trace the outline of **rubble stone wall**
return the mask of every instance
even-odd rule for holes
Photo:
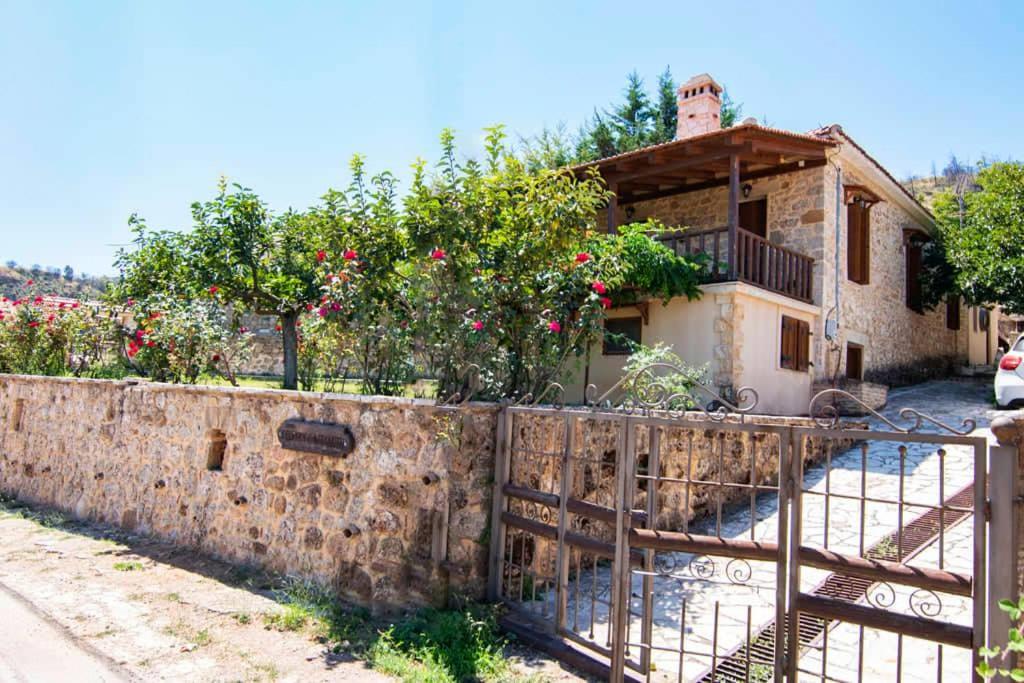
[[[348,598],[379,611],[412,605],[442,604],[453,594],[482,596],[487,573],[487,540],[497,408],[488,404],[448,410],[425,401],[211,387],[0,375],[0,492],[27,502],[54,506],[80,518],[107,523],[181,544],[232,562],[318,579]],[[328,456],[285,449],[278,443],[277,428],[290,417],[349,425],[356,445],[347,456]],[[210,468],[219,451],[223,454],[219,468]]]

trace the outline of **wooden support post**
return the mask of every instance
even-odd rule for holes
[[[616,234],[618,222],[617,220],[618,208],[618,184],[613,182],[608,185],[612,195],[609,199],[607,209],[607,230],[608,234]]]
[[[728,213],[727,223],[728,227],[728,277],[730,281],[736,279],[736,261],[739,212],[740,174],[740,160],[738,154],[731,154],[729,158]]]

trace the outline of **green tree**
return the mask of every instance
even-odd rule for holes
[[[297,389],[297,321],[304,308],[319,298],[321,282],[317,254],[325,239],[316,229],[317,223],[303,213],[290,210],[275,217],[253,191],[236,184],[230,192],[222,179],[217,197],[205,203],[194,202],[192,209],[194,226],[188,240],[192,246],[190,273],[193,285],[204,289],[222,303],[234,304],[262,315],[277,315],[282,329],[284,368],[283,388]]]
[[[192,204],[193,226],[191,232],[152,231],[135,215],[130,220],[135,234],[134,249],[120,251],[116,262],[121,272],[121,280],[112,288],[111,297],[118,301],[139,300],[166,294],[186,299],[207,298],[221,305],[230,305],[259,314],[278,316],[282,330],[284,367],[284,388],[297,388],[297,322],[301,312],[319,298],[321,280],[317,251],[327,238],[316,230],[319,223],[303,213],[291,211],[279,216],[274,216],[254,192],[237,184],[229,191],[226,179],[219,182],[219,193],[212,201]]]
[[[1000,305],[1011,313],[1024,313],[1024,164],[1017,162],[994,163],[979,171],[975,179],[977,190],[959,195],[952,191],[943,192],[936,198],[934,206],[941,247],[954,274],[955,289],[972,305]]]
[[[677,127],[678,104],[676,84],[668,66],[659,77],[658,82],[656,112],[653,135],[651,141],[653,143],[661,143],[668,142],[674,139]]]
[[[644,89],[644,82],[635,70],[627,76],[627,84],[624,90],[624,101],[613,109],[610,115],[611,125],[616,135],[616,147],[619,152],[629,151],[644,146],[651,141],[652,126],[657,114],[652,110],[649,98]]]
[[[743,111],[743,107],[742,103],[735,103],[730,96],[728,90],[723,87],[721,99],[720,116],[720,122],[721,128],[729,128],[739,123]]]

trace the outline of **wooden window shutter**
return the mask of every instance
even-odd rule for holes
[[[869,284],[870,258],[869,250],[870,244],[870,208],[855,202],[848,205],[848,231],[847,258],[848,279],[861,284]]]
[[[961,326],[960,317],[961,300],[959,296],[948,296],[946,306],[946,325],[949,330],[959,330]]]
[[[922,249],[920,244],[913,239],[907,242],[906,251],[906,305],[914,311],[922,312],[922,294],[920,282]]]
[[[782,328],[780,356],[780,368],[801,371],[806,371],[810,363],[810,330],[809,323],[789,316],[782,316]]]
[[[805,321],[797,320],[797,365],[796,369],[800,371],[805,371],[809,368],[810,334],[809,324]]]

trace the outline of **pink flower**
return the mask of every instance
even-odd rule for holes
[[[483,322],[479,320],[474,320],[471,325],[472,329],[476,331],[482,331],[484,326]]]
[[[73,309],[77,309],[81,305],[77,301],[73,303],[71,307]]]
[[[52,322],[55,318],[56,317],[54,314],[50,314],[48,317],[47,321],[50,322]]]
[[[341,310],[341,305],[337,302],[332,302],[330,305],[330,310],[333,312],[337,312]]]
[[[66,306],[66,304],[65,302],[61,302],[58,307],[60,310],[64,310]]]
[[[577,263],[584,263],[590,260],[591,257],[589,253],[585,252],[581,252],[577,254],[575,259]]]
[[[325,307],[320,307],[318,310],[318,314],[320,317],[324,317],[328,314],[328,309]]]
[[[354,260],[358,258],[357,252],[351,249],[349,249],[344,252],[343,257],[346,261],[350,261]]]
[[[32,285],[34,284],[34,280],[33,279],[29,279],[28,281],[27,279],[26,285]]]
[[[612,306],[612,300],[607,297],[601,297],[600,300],[601,304],[604,309],[610,309]]]
[[[553,333],[560,333],[562,329],[561,324],[557,321],[550,321],[548,325],[549,331]]]
[[[130,299],[127,299],[126,304],[127,307],[132,307],[134,304],[135,303],[133,299],[132,298],[128,298]]]
[[[220,289],[216,285],[212,285],[214,286],[209,287],[208,291],[211,295],[215,295],[219,290]]]
[[[311,303],[307,303],[306,306],[306,310],[308,311],[312,311],[314,307],[315,306]]]
[[[318,250],[316,253],[316,258],[318,262],[323,262],[326,258],[326,251],[324,250]]]
[[[243,326],[239,328],[239,332],[243,334],[248,332],[248,328],[244,326]]]
[[[435,260],[442,260],[446,258],[446,252],[439,248],[435,248],[430,252],[430,257]]]
[[[36,296],[34,300],[34,304],[39,304],[43,303],[43,297],[41,296]]]
[[[594,292],[600,295],[606,294],[607,289],[603,282],[599,281],[596,281],[592,283],[591,287]]]

